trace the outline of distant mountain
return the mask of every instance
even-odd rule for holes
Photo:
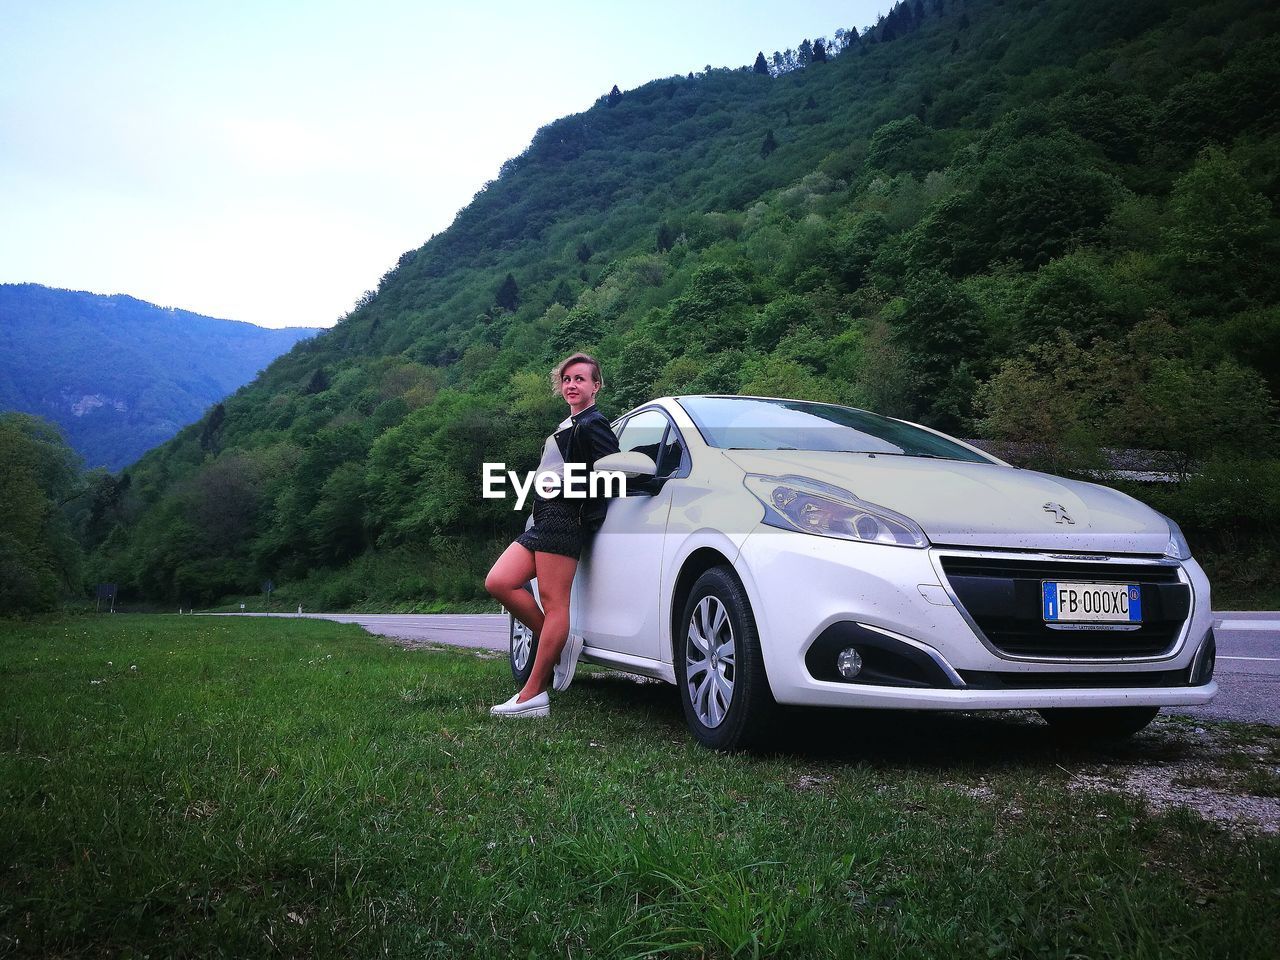
[[[58,424],[89,467],[104,466],[115,471],[136,461],[143,453],[175,435],[182,427],[199,419],[207,409],[250,381],[273,360],[318,330],[314,328],[265,329],[248,323],[212,318],[182,310],[161,307],[124,295],[107,296],[45,287],[37,284],[0,284],[0,409],[33,413]]]

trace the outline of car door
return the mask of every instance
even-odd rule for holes
[[[574,586],[577,625],[587,646],[645,659],[659,659],[658,611],[665,530],[671,503],[671,484],[687,473],[687,453],[678,431],[664,412],[656,407],[637,412],[624,423],[619,434],[620,451],[641,451],[654,459],[659,471],[654,481],[628,482],[628,496],[612,500],[603,524],[584,553]]]

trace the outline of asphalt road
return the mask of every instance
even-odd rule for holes
[[[1175,708],[1176,712],[1209,718],[1280,725],[1280,612],[1216,612],[1214,633],[1217,643],[1217,660],[1215,674],[1220,690],[1214,700],[1204,706]]]
[[[1167,708],[1172,712],[1215,719],[1280,725],[1280,612],[1217,612],[1215,631],[1218,649],[1216,672],[1220,692],[1213,702],[1199,707]],[[442,643],[462,647],[507,650],[508,622],[505,614],[441,615],[307,614],[303,617],[359,624],[371,633],[409,641]],[[298,614],[224,614],[228,616],[275,616],[297,618]]]

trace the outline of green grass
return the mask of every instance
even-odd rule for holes
[[[1009,716],[806,714],[793,731],[804,747],[771,756],[717,756],[689,742],[673,688],[590,671],[556,700],[550,721],[494,721],[485,712],[513,689],[505,661],[458,651],[405,652],[349,626],[311,621],[120,616],[0,624],[0,955],[513,957],[796,956],[1274,957],[1279,950],[1280,841],[1224,831],[1187,812],[1151,816],[1128,797],[1068,790],[1072,773],[1089,766],[1148,762],[1143,740],[1099,754],[1055,747],[1041,726]]]

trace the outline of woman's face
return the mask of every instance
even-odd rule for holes
[[[592,405],[600,385],[593,380],[594,369],[591,364],[580,362],[571,365],[562,372],[560,386],[562,395],[574,414]]]

